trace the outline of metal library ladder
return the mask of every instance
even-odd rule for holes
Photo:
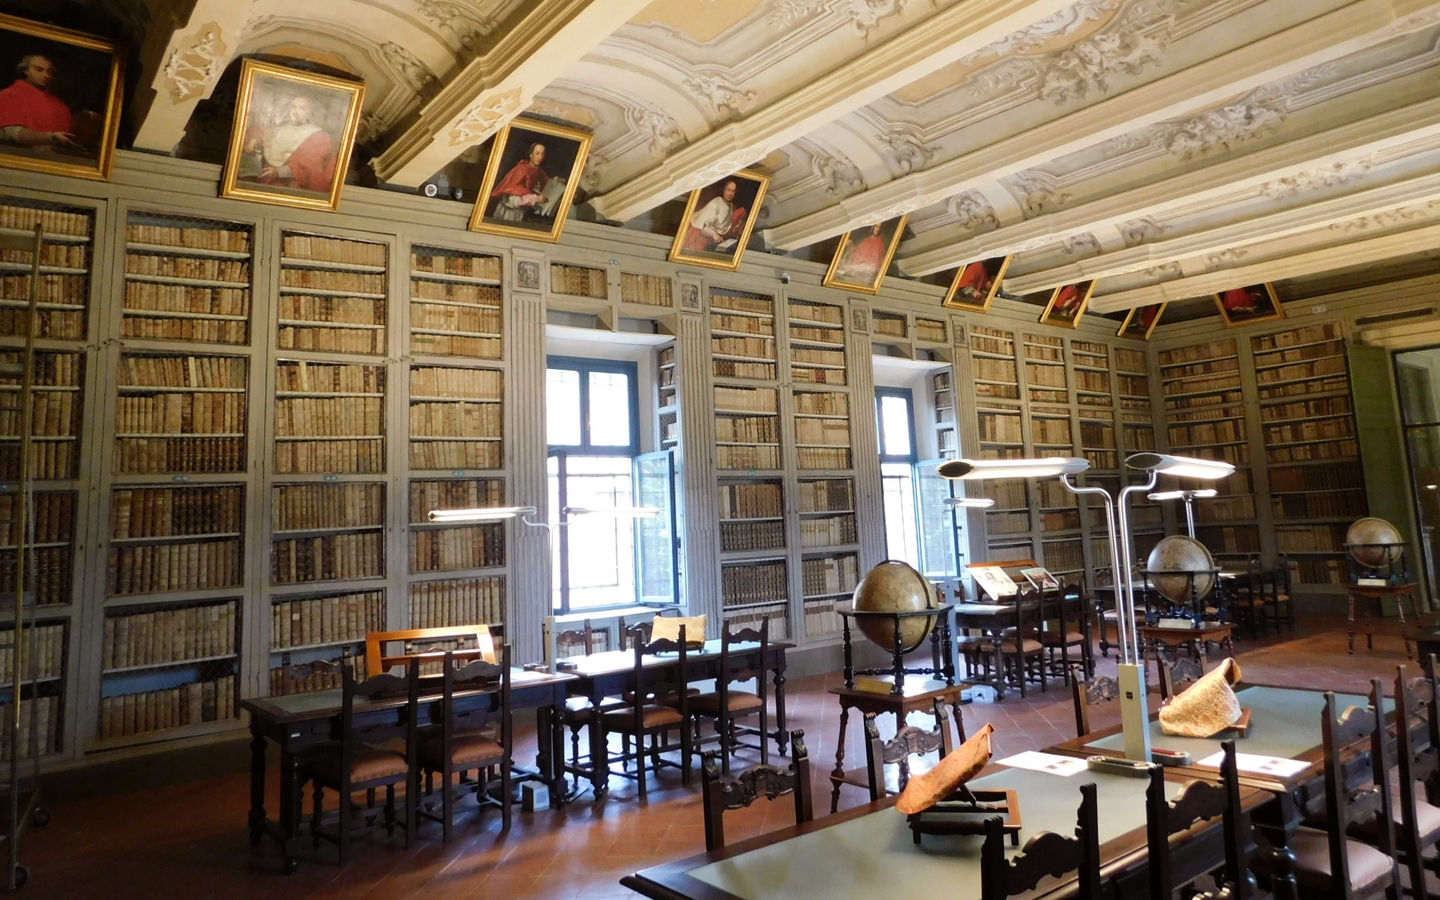
[[[34,614],[38,597],[27,581],[34,579],[35,563],[31,454],[33,439],[33,392],[35,376],[35,352],[44,230],[38,223],[32,236],[0,235],[0,249],[30,254],[29,291],[25,313],[25,343],[20,363],[0,363],[0,378],[20,380],[20,391],[0,397],[0,417],[7,413],[17,419],[19,434],[17,481],[4,486],[13,497],[10,518],[0,518],[0,531],[12,534],[15,553],[13,563],[14,593],[0,598],[0,614],[13,613],[13,622],[8,634],[0,631],[0,652],[9,650],[10,672],[0,672],[0,693],[8,689],[10,703],[0,724],[0,754],[5,754],[0,791],[5,800],[4,831],[0,836],[6,847],[6,886],[13,891],[28,882],[29,870],[19,862],[19,841],[27,823],[42,827],[49,822],[49,813],[39,805],[41,758],[39,708],[39,629],[33,624],[29,627],[28,672],[23,671],[21,646],[27,609]],[[22,735],[22,699],[28,673],[30,692],[28,734]],[[22,749],[28,754],[30,766],[22,773]]]

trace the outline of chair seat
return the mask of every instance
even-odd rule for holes
[[[503,760],[505,753],[502,745],[484,734],[474,733],[467,733],[452,736],[451,757],[451,768],[473,766],[490,761],[498,761]],[[443,741],[438,735],[420,743],[419,761],[422,768],[433,771],[443,768]]]
[[[1022,641],[1019,652],[1026,654],[1038,653],[1043,651],[1043,646],[1039,641],[1027,638]],[[1001,653],[1012,654],[1017,652],[1015,641],[1011,638],[1006,638],[1000,642]],[[988,651],[993,651],[995,643],[991,642],[984,647]]]
[[[1062,634],[1055,632],[1046,632],[1042,633],[1042,643],[1048,646],[1064,646],[1084,643],[1085,639],[1081,633],[1072,631],[1068,631]]]
[[[1417,829],[1420,842],[1423,846],[1433,845],[1440,836],[1440,807],[1435,806],[1417,797],[1416,806]],[[1402,825],[1401,788],[1399,784],[1391,783],[1392,805],[1392,821],[1398,827]],[[1366,827],[1356,828],[1355,832],[1367,838],[1375,832],[1373,821]],[[1416,784],[1417,793],[1423,791],[1423,785]]]
[[[1302,890],[1320,893],[1327,892],[1332,886],[1331,864],[1327,831],[1301,826],[1288,843],[1294,851],[1296,859],[1295,875]],[[1364,892],[1389,880],[1392,872],[1393,861],[1390,857],[1373,847],[1355,840],[1346,839],[1347,863],[1354,892]]]
[[[641,715],[641,728],[647,730],[682,723],[684,720],[679,711],[671,707],[654,704],[644,706]],[[603,719],[606,729],[624,733],[632,732],[634,725],[634,714],[632,709],[627,708],[604,712]]]
[[[405,756],[398,752],[362,746],[354,751],[351,762],[350,780],[352,784],[402,778],[408,773],[408,762]],[[318,753],[309,763],[311,775],[315,782],[323,787],[338,790],[341,778],[341,762],[338,744],[331,752]]]
[[[729,691],[728,696],[728,711],[731,715],[741,712],[759,709],[762,705],[761,699],[757,694],[739,691]],[[690,711],[701,715],[712,716],[718,715],[721,709],[720,702],[720,695],[716,693],[708,693],[692,698],[689,703]]]
[[[1119,615],[1118,611],[1114,609],[1108,609],[1101,612],[1102,618],[1108,621],[1118,621]]]

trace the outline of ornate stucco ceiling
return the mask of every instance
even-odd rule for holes
[[[1104,312],[1271,279],[1320,284],[1326,271],[1372,273],[1390,259],[1419,265],[1440,233],[1440,0],[480,0],[89,0],[134,30],[144,70],[137,90],[136,147],[169,153],[226,68],[242,55],[296,56],[351,73],[368,83],[363,129],[381,181],[415,187],[457,158],[470,158],[508,120],[524,112],[592,131],[596,137],[582,181],[590,216],[622,224],[737,168],[755,164],[773,176],[761,240],[775,252],[809,253],[849,229],[905,212],[912,216],[896,265],[907,277],[929,276],[978,258],[1014,252],[1008,290],[1039,295],[1069,281],[1099,278],[1093,308]]]

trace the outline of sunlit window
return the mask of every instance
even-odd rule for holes
[[[888,558],[909,562],[918,568],[920,564],[917,535],[914,478],[915,450],[912,394],[908,389],[882,388],[876,391],[882,483],[882,498]]]

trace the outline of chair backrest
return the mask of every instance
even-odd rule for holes
[[[419,659],[412,659],[407,664],[405,677],[383,672],[357,682],[351,667],[341,667],[342,687],[342,701],[340,731],[340,770],[342,781],[340,797],[348,796],[346,790],[353,767],[354,754],[360,743],[360,735],[356,732],[354,708],[356,699],[374,699],[384,697],[406,697],[405,736],[407,747],[415,747],[418,736]]]
[[[370,674],[386,673],[392,665],[405,662],[417,655],[432,653],[437,661],[445,650],[479,649],[486,660],[496,662],[494,635],[504,633],[500,625],[477,624],[461,626],[369,632],[366,636],[366,667]]]
[[[1178,656],[1172,663],[1162,657],[1157,660],[1162,701],[1167,700],[1184,691],[1187,686],[1204,676],[1204,666],[1202,661],[1188,656]]]
[[[1077,737],[1083,737],[1091,732],[1089,713],[1089,707],[1094,704],[1117,699],[1120,694],[1118,680],[1114,677],[1097,675],[1087,681],[1083,677],[1083,670],[1077,665],[1072,668],[1071,678]]]
[[[457,714],[454,696],[456,692],[485,687],[499,687],[500,743],[508,752],[512,745],[511,687],[510,644],[503,644],[496,662],[485,659],[480,650],[460,651],[448,651],[444,654],[442,682],[442,737],[445,749],[443,758],[450,758],[449,750],[455,735],[459,732],[467,730]]]
[[[905,723],[891,740],[885,741],[880,737],[875,712],[864,713],[867,770],[871,800],[878,800],[887,793],[884,766],[888,764],[908,764],[909,758],[937,751],[941,760],[954,749],[951,733],[949,708],[942,699],[937,698],[934,704],[935,730],[928,731]]]
[[[747,626],[736,628],[729,622],[725,623],[722,631],[719,667],[716,674],[716,690],[720,710],[729,710],[729,690],[732,683],[754,680],[757,685],[756,693],[764,704],[767,700],[767,685],[764,665],[768,650],[769,619],[759,621],[759,628]],[[759,644],[759,651],[741,650],[737,652],[731,649],[742,644]]]
[[[682,625],[679,630],[679,639],[674,641],[663,639],[642,643],[637,641],[633,648],[633,665],[631,701],[634,735],[643,734],[644,707],[658,696],[675,692],[675,707],[685,719],[689,718],[689,694],[684,680],[687,667],[686,627]],[[645,657],[662,653],[677,655],[677,665],[673,668],[662,666],[648,666],[644,664]]]
[[[594,653],[594,633],[591,620],[585,619],[581,628],[557,631],[554,636],[556,658],[563,658],[580,655],[588,656]]]
[[[985,837],[981,853],[981,900],[1000,900],[1032,890],[1045,875],[1059,877],[1078,870],[1079,884],[1077,895],[1082,900],[1100,900],[1101,892],[1096,785],[1092,782],[1081,786],[1081,799],[1074,838],[1044,830],[1030,838],[1018,854],[1007,861],[1005,853],[1007,840],[1001,817],[993,817],[985,821]]]
[[[1039,638],[1043,622],[1044,611],[1043,592],[1035,589],[1026,587],[1020,589],[1011,601],[1013,617],[1012,624],[1017,647],[1026,639],[1035,640]]]
[[[1219,783],[1194,780],[1185,783],[1174,801],[1167,801],[1164,769],[1159,766],[1152,766],[1146,795],[1148,864],[1152,897],[1172,897],[1175,886],[1170,855],[1170,838],[1199,822],[1223,816],[1226,867],[1225,886],[1220,893],[1231,900],[1243,900],[1255,891],[1247,867],[1247,844],[1246,823],[1240,803],[1239,783],[1234,740],[1226,740],[1222,745],[1221,779]]]
[[[787,770],[764,764],[757,765],[733,777],[723,777],[720,771],[718,751],[710,750],[703,753],[702,784],[706,850],[714,850],[724,846],[723,816],[726,811],[750,806],[762,794],[772,801],[785,793],[793,794],[797,825],[813,820],[808,753],[804,743],[803,729],[790,732],[791,764]]]
[[[1394,854],[1394,839],[1389,782],[1388,748],[1383,724],[1381,680],[1377,678],[1372,682],[1371,703],[1367,706],[1351,707],[1337,718],[1334,692],[1326,692],[1322,721],[1326,821],[1331,872],[1337,895],[1348,899],[1353,896],[1345,836],[1352,826],[1372,828],[1381,852]],[[1369,742],[1372,783],[1367,787],[1352,789],[1347,784],[1345,762],[1350,758],[1346,751],[1363,742]],[[1398,883],[1398,867],[1392,855],[1391,884]]]
[[[1433,696],[1434,702],[1429,704],[1427,719],[1429,742],[1430,748],[1440,748],[1440,683],[1436,680],[1440,671],[1440,665],[1435,654],[1430,654],[1424,662],[1425,678],[1429,684],[1427,697]],[[1433,805],[1440,805],[1440,766],[1429,778],[1422,779],[1425,785],[1427,802]],[[1435,752],[1440,755],[1440,749]]]

